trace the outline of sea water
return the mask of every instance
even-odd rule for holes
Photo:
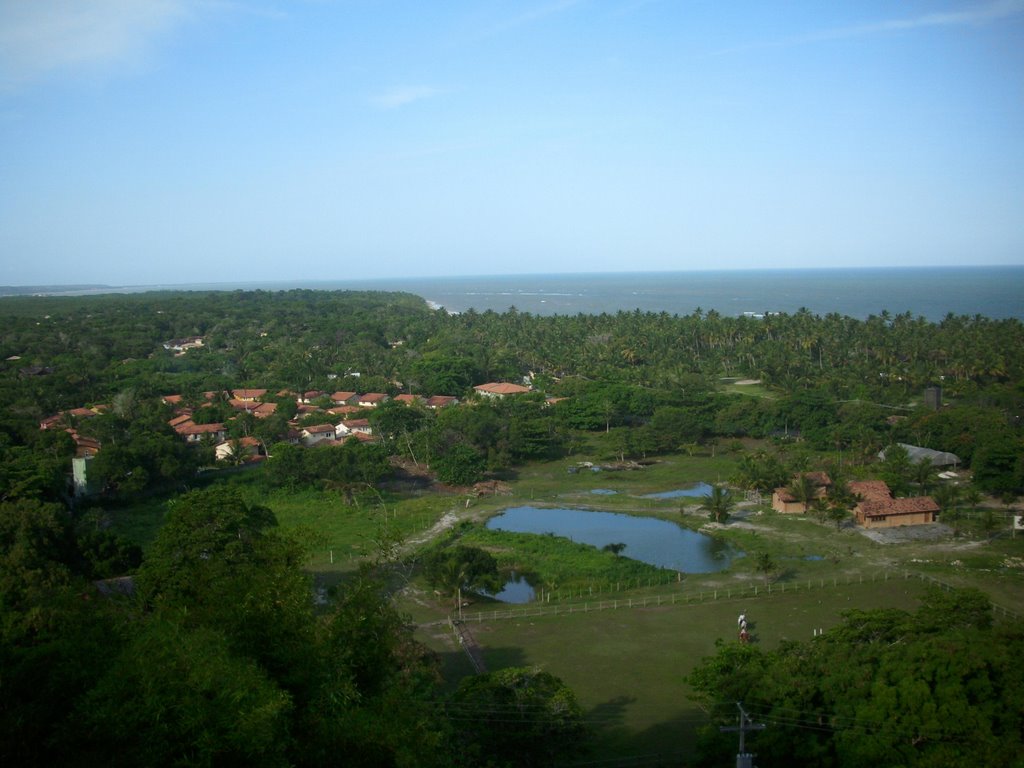
[[[566,315],[640,311],[687,315],[699,309],[729,316],[762,315],[774,312],[794,313],[804,307],[817,316],[832,313],[863,319],[871,315],[908,313],[937,322],[948,314],[1024,319],[1024,266],[982,267],[787,269],[642,273],[617,273],[358,279],[327,278],[322,280],[214,283],[150,286],[106,286],[74,290],[49,289],[50,294],[86,294],[159,290],[230,290],[245,289],[284,290],[293,289],[402,291],[418,295],[436,307],[452,312],[517,310],[540,315]]]

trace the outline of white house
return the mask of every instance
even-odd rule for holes
[[[335,427],[330,424],[321,424],[306,427],[302,429],[301,433],[303,445],[311,446],[326,440],[335,440]]]

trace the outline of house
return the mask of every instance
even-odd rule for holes
[[[67,430],[75,444],[75,457],[80,458],[91,457],[97,454],[101,447],[100,441],[90,437],[80,435],[75,429],[69,428]]]
[[[274,414],[277,409],[277,403],[271,403],[259,403],[249,410],[256,418],[266,418]]]
[[[231,391],[232,399],[245,402],[254,402],[266,395],[267,391],[266,389],[235,389]]]
[[[190,420],[175,427],[175,431],[189,443],[197,443],[201,442],[205,439],[211,439],[216,443],[222,442],[226,439],[227,433],[224,424],[220,423],[200,424],[195,424]]]
[[[363,413],[363,409],[354,405],[344,405],[335,407],[327,409],[327,413],[338,416],[350,416],[353,414]]]
[[[48,417],[47,417],[39,422],[39,429],[44,431],[50,429],[63,426],[66,424],[65,412],[61,412]]]
[[[190,414],[181,414],[169,420],[168,423],[173,429],[177,430],[178,426],[188,423],[191,423],[192,419]]]
[[[357,400],[357,392],[338,391],[330,395],[330,398],[333,404],[337,406],[351,405]]]
[[[389,395],[382,393],[368,393],[357,396],[357,404],[361,407],[376,407],[389,399]]]
[[[457,398],[452,396],[440,395],[435,395],[426,399],[425,404],[426,407],[432,409],[438,409],[457,404],[458,402]]]
[[[355,434],[372,435],[372,428],[368,419],[353,419],[349,420],[344,420],[337,424],[335,428],[335,433],[336,439],[341,439],[350,435]]]
[[[184,399],[183,395],[177,394],[173,394],[169,395],[161,396],[161,401],[165,404],[177,407],[181,405]]]
[[[236,441],[229,440],[215,446],[215,452],[216,460],[221,461],[225,461],[234,457],[235,446],[236,442],[241,452],[242,456],[246,459],[259,456],[261,445],[257,438],[250,436],[245,436]]]
[[[76,498],[96,494],[100,489],[95,479],[89,477],[89,469],[94,457],[91,455],[79,456],[72,457],[72,480],[73,494]]]
[[[526,393],[532,390],[528,387],[506,382],[491,382],[475,386],[474,390],[482,396],[490,398],[503,398],[507,396]]]
[[[775,512],[786,514],[802,514],[806,512],[804,501],[798,500],[786,487],[774,488],[772,496],[772,507]],[[806,472],[794,477],[794,482],[798,482],[801,477],[808,478],[813,484],[815,488],[813,499],[824,498],[832,484],[831,478],[824,472]]]
[[[311,390],[303,393],[297,398],[297,403],[300,405],[308,405],[313,403],[313,401],[321,397],[324,397],[327,393],[321,390]]]
[[[301,442],[307,446],[311,446],[326,440],[335,440],[335,427],[331,424],[321,424],[306,427],[301,430]]]
[[[868,529],[935,523],[940,509],[938,505],[930,496],[922,496],[902,498],[893,498],[887,484],[882,481],[852,481],[848,485],[850,491],[858,496],[859,500],[854,510],[857,523]]]
[[[40,430],[46,430],[54,428],[64,427],[70,422],[72,423],[100,415],[95,410],[87,408],[75,408],[55,414],[44,419],[39,422],[39,426]]]
[[[174,352],[176,356],[180,356],[186,353],[191,349],[203,348],[204,344],[203,336],[192,336],[176,339],[172,339],[163,343],[163,349]]]
[[[423,401],[419,395],[410,394],[399,394],[392,399],[396,402],[409,406]]]

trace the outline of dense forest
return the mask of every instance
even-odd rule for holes
[[[5,495],[59,494],[72,446],[58,431],[39,431],[41,419],[84,406],[106,405],[104,417],[73,426],[107,446],[98,469],[110,488],[128,492],[190,476],[203,459],[185,450],[165,423],[174,413],[158,399],[171,393],[197,404],[205,392],[253,386],[268,389],[281,408],[270,420],[235,419],[233,437],[255,434],[269,445],[286,436],[296,393],[339,390],[465,397],[474,385],[492,381],[528,382],[532,395],[476,408],[429,413],[422,409],[387,409],[375,416],[390,451],[451,467],[451,480],[465,480],[524,461],[573,450],[572,430],[620,430],[620,454],[637,456],[745,437],[799,436],[808,446],[841,452],[851,464],[868,460],[889,443],[904,442],[955,453],[988,491],[1001,493],[1021,490],[1021,414],[1024,409],[1024,327],[1019,321],[950,316],[937,324],[907,315],[873,316],[864,321],[806,313],[734,318],[699,311],[687,316],[641,313],[540,317],[514,311],[454,314],[429,309],[420,298],[402,294],[295,291],[293,292],[158,293],[82,298],[11,298],[1,301],[0,356],[6,359],[0,380],[0,449],[3,453]],[[756,378],[777,395],[771,398],[735,397],[719,387],[723,378]],[[938,385],[952,408],[920,409],[922,391]],[[163,347],[168,339],[202,336],[205,345],[181,355]],[[231,416],[230,406],[203,409],[202,420],[215,421]],[[331,419],[311,414],[303,424]]]
[[[787,464],[766,451],[743,453],[734,484],[766,491],[789,480],[804,448],[836,456],[832,472],[858,477],[881,449],[902,442],[955,453],[983,492],[1011,497],[1024,489],[1024,324],[952,315],[938,323],[886,313],[863,320],[801,312],[761,318],[635,313],[542,317],[516,311],[450,314],[403,293],[238,291],[59,298],[15,297],[0,300],[0,755],[5,763],[356,765],[550,765],[576,754],[586,735],[578,703],[556,677],[518,668],[473,679],[443,695],[436,664],[386,598],[393,553],[385,551],[320,607],[313,603],[300,540],[279,530],[271,512],[221,488],[189,491],[198,473],[216,465],[213,441],[186,444],[170,425],[181,407],[165,399],[176,394],[196,423],[225,423],[229,441],[257,440],[270,456],[258,471],[267,488],[317,486],[357,495],[385,480],[400,460],[426,465],[443,482],[460,487],[536,460],[572,454],[582,432],[604,433],[620,460],[693,449],[734,450],[747,437],[796,445]],[[950,765],[951,739],[966,745],[960,753],[1002,760],[1000,740],[1020,727],[1019,682],[1011,658],[1022,649],[1019,635],[997,633],[970,594],[952,608],[963,618],[952,627],[936,625],[937,597],[916,615],[852,615],[827,644],[786,647],[773,654],[728,648],[693,679],[713,710],[740,684],[764,690],[756,711],[783,720],[787,701],[890,718],[900,670],[922,662],[922,650],[939,644],[975,654],[954,653],[971,670],[949,701],[966,708],[983,699],[1016,710],[970,738],[948,730],[960,709],[932,713],[938,734],[904,764]],[[331,423],[329,392],[342,391],[455,396],[463,405],[433,410],[390,400],[368,415],[376,440],[305,449],[288,440],[297,428]],[[102,504],[182,490],[147,556],[102,525]],[[823,764],[876,764],[890,747],[849,737],[832,744],[795,726],[770,749]],[[92,461],[95,496],[75,501],[67,480],[82,439],[100,446]],[[892,452],[879,470],[896,492],[926,486],[930,477]],[[240,388],[262,388],[274,414],[261,419],[231,406],[227,392]],[[472,389],[486,382],[513,382],[531,388],[522,396],[487,400]],[[854,676],[878,670],[895,689],[865,695]],[[850,657],[860,665],[833,685],[816,674]],[[758,379],[763,397],[735,393],[736,379]],[[923,407],[925,387],[942,387],[942,407]],[[182,353],[172,342],[197,336],[203,344]],[[471,710],[493,713],[492,722],[465,716]],[[111,578],[134,573],[130,590]]]

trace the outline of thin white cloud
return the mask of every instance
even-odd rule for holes
[[[523,12],[518,15],[500,22],[483,32],[483,36],[486,37],[512,29],[532,24],[547,18],[564,12],[580,4],[584,0],[555,0],[542,5],[538,5]]]
[[[729,48],[717,51],[716,55],[766,48],[785,47],[829,40],[867,36],[910,30],[940,27],[979,26],[1024,14],[1024,0],[994,0],[988,3],[971,7],[961,11],[929,13],[907,18],[885,20],[824,30],[801,36],[779,40]]]
[[[115,65],[134,60],[145,54],[156,38],[189,19],[192,4],[186,0],[34,0],[24,2],[5,0],[0,3],[0,85],[9,88],[29,83],[52,73]]]
[[[443,90],[430,86],[421,86],[401,86],[392,88],[377,95],[373,98],[373,102],[378,106],[385,109],[395,109],[419,101],[425,100],[440,94]]]

